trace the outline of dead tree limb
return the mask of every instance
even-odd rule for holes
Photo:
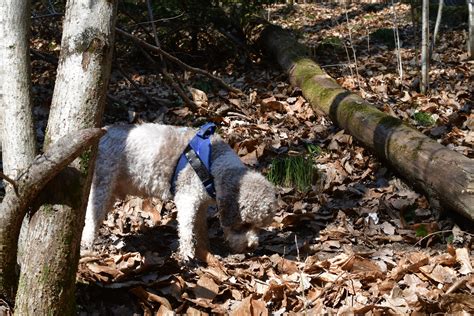
[[[199,107],[190,99],[189,98],[183,90],[173,79],[169,74],[169,73],[162,68],[158,64],[151,56],[151,55],[147,53],[144,48],[140,47],[142,53],[149,62],[159,70],[162,74],[164,79],[169,86],[177,92],[179,96],[183,99],[184,103],[188,105],[193,111],[197,111]]]
[[[138,44],[142,47],[148,50],[153,51],[161,55],[172,62],[175,63],[182,68],[189,71],[199,74],[203,75],[215,81],[224,88],[228,90],[238,94],[242,94],[242,91],[227,84],[220,78],[215,76],[208,72],[204,70],[199,68],[193,67],[185,63],[158,47],[150,44],[124,31],[119,28],[116,28],[116,32],[121,35],[129,39]]]
[[[305,97],[315,109],[321,110],[327,115],[338,125],[383,159],[387,161],[408,181],[422,189],[430,196],[438,199],[446,207],[474,220],[474,160],[468,158],[445,147],[394,117],[380,111],[359,96],[344,89],[333,79],[322,70],[314,61],[307,57],[308,49],[297,41],[291,33],[275,25],[265,24],[263,30],[260,34],[259,41],[264,51],[278,63],[288,74],[292,85],[300,87]]]
[[[15,181],[18,189],[16,193],[11,190],[8,190],[0,206],[0,239],[1,243],[0,248],[0,296],[11,302],[15,294],[17,280],[16,269],[18,239],[22,222],[28,207],[47,184],[54,177],[84,151],[88,147],[97,142],[100,137],[105,134],[105,130],[96,128],[82,130],[71,135],[67,135],[51,146],[49,150],[43,154],[36,157],[27,169],[20,173],[19,177]]]
[[[2,172],[0,172],[0,178],[4,180],[10,184],[11,184],[14,189],[15,192],[17,192],[17,185],[15,181],[15,180],[12,179],[6,175]]]
[[[120,74],[131,84],[133,88],[139,92],[146,100],[148,104],[152,105],[156,105],[158,107],[162,107],[162,105],[156,104],[156,102],[145,92],[141,89],[125,71],[117,61],[116,64],[117,69]]]

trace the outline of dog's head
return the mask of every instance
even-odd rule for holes
[[[274,186],[262,175],[254,171],[246,170],[243,173],[241,169],[240,172],[223,181],[227,184],[217,192],[217,202],[219,210],[221,224],[223,228],[226,239],[233,251],[238,252],[242,252],[254,250],[258,245],[258,232],[260,228],[268,225],[271,223],[276,210],[276,198]]]

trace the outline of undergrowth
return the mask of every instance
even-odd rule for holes
[[[306,192],[311,189],[317,178],[317,169],[312,160],[312,159],[302,156],[288,156],[281,158],[281,157],[273,159],[268,175],[269,180],[276,185],[280,185],[286,187],[293,187],[302,192]]]

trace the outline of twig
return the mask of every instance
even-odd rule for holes
[[[356,53],[354,48],[353,43],[349,21],[348,10],[347,12],[347,7],[345,4],[345,14],[348,27],[348,31],[350,43],[353,54],[355,65],[356,74],[357,78],[357,82],[360,90],[362,89],[359,78],[358,68],[357,61]]]
[[[39,15],[35,15],[31,16],[31,19],[39,19],[53,17],[63,16],[63,13],[51,13],[49,14]]]
[[[155,43],[156,47],[161,48],[161,46],[159,40],[155,22],[154,21],[153,11],[150,0],[147,0],[146,3],[147,3],[147,7],[149,18],[151,22],[153,34],[153,36]],[[167,72],[167,67],[162,54],[159,55],[160,63],[160,67],[162,68],[162,72]]]
[[[117,97],[116,97],[109,93],[107,93],[107,98],[111,101],[115,103],[117,103],[121,105],[122,106],[126,106],[126,104],[125,104]]]
[[[351,77],[354,77],[354,74],[352,68],[352,63],[348,49],[346,44],[343,38],[342,40],[341,40],[346,53],[347,61],[348,59],[348,64],[347,64],[350,71]],[[338,26],[342,27],[338,22],[337,20],[335,21]]]
[[[432,58],[432,54],[433,54],[436,43],[436,39],[439,32],[440,25],[441,23],[444,0],[439,0],[439,3],[437,17],[431,43],[429,53],[429,57],[430,61]]]
[[[445,293],[445,294],[449,294],[454,292],[455,291],[459,288],[463,286],[464,286],[465,283],[470,279],[471,275],[467,275],[459,279],[453,284],[451,285]]]
[[[57,65],[58,63],[58,58],[52,54],[42,52],[33,48],[30,48],[30,53],[38,58],[54,65]]]
[[[149,21],[136,23],[137,24],[132,24],[132,26],[137,25],[144,25],[152,23],[161,22],[163,22],[179,18],[183,16],[185,14],[183,13],[180,14],[172,17],[167,18],[163,18]]]
[[[159,47],[161,46],[158,38],[156,26],[153,15],[153,12],[150,0],[148,0],[146,1],[147,5],[147,8],[149,16],[149,19],[152,26],[153,33],[156,46]]]
[[[156,103],[153,99],[140,88],[133,80],[123,69],[118,62],[116,63],[117,69],[122,76],[145,98],[150,105],[156,104],[159,108],[163,106]]]
[[[451,230],[444,230],[440,231],[437,231],[429,234],[425,236],[413,245],[416,246],[422,242],[424,240],[434,235],[448,233],[453,231]]]
[[[304,311],[306,312],[306,308],[308,307],[308,301],[305,295],[304,276],[302,271],[301,271],[299,267],[298,270],[300,277],[300,289],[303,300]],[[297,236],[295,233],[295,244],[297,252],[297,260],[300,264],[301,263],[300,254],[298,245],[297,240]]]
[[[6,181],[12,185],[15,191],[16,193],[17,191],[17,185],[15,181],[8,176],[6,175],[2,172],[0,172],[0,178],[1,178]]]
[[[338,67],[351,67],[351,63],[349,62],[350,63],[344,63],[336,64],[324,65],[320,67],[322,68]]]
[[[370,36],[368,27],[366,27],[367,37],[367,52],[370,56]]]
[[[204,70],[199,68],[193,67],[185,63],[158,47],[150,44],[138,38],[127,32],[126,32],[119,28],[116,28],[116,32],[125,37],[133,41],[143,47],[149,50],[156,52],[160,54],[167,59],[185,69],[189,71],[203,75],[215,81],[220,85],[226,89],[233,92],[238,94],[242,94],[242,91],[229,85],[219,78]]]
[[[397,20],[397,16],[395,8],[394,1],[392,0],[392,7],[394,23],[394,27],[393,29],[394,33],[394,37],[397,51],[396,50],[397,61],[400,79],[400,83],[402,82],[403,78],[403,68],[401,54],[401,49],[399,33],[398,25]]]
[[[243,114],[237,112],[233,112],[229,111],[230,112],[227,112],[226,116],[235,116],[246,120],[249,121],[249,117]]]
[[[167,72],[163,71],[157,64],[157,63],[144,49],[140,47],[142,54],[147,58],[150,63],[159,69],[168,85],[178,93],[178,94],[189,107],[194,111],[195,111],[200,107],[191,100],[189,98],[186,94]]]

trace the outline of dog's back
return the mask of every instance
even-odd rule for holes
[[[129,194],[147,197],[151,196],[166,199],[171,198],[170,187],[170,180],[179,157],[189,141],[195,133],[194,129],[160,124],[141,124],[143,125],[112,126],[107,128],[107,133],[101,140],[99,146],[99,155],[97,161],[96,173],[104,174],[107,170],[100,172],[97,167],[109,169],[118,164],[115,190],[116,196],[123,197],[124,194]]]

